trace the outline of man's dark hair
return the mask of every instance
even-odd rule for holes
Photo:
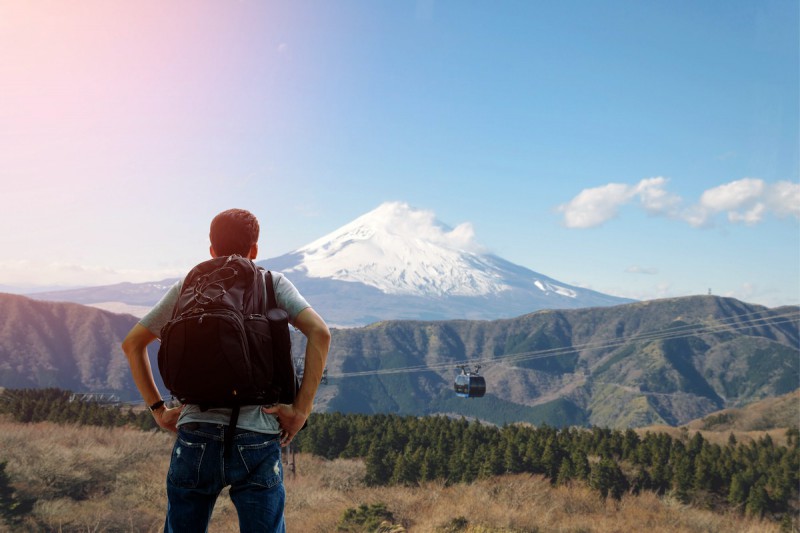
[[[219,256],[238,254],[246,258],[252,245],[258,243],[259,233],[259,224],[257,218],[247,210],[241,209],[230,209],[220,213],[212,220],[210,228],[210,240],[215,253]]]

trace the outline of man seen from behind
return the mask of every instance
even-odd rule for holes
[[[224,456],[223,443],[231,418],[231,408],[203,408],[189,403],[172,409],[166,406],[156,386],[146,347],[160,336],[161,330],[172,317],[172,312],[181,290],[182,280],[176,283],[153,308],[130,331],[122,344],[137,388],[161,428],[177,433],[167,477],[167,511],[164,532],[206,532],[217,496],[225,486],[230,486],[230,497],[237,510],[241,532],[284,532],[284,491],[280,447],[288,445],[303,426],[311,412],[314,398],[322,376],[330,343],[330,332],[324,321],[310,306],[289,280],[280,273],[272,272],[277,305],[288,313],[290,322],[307,338],[303,378],[293,404],[242,406],[234,430],[236,453]],[[258,252],[259,225],[255,216],[247,210],[231,209],[218,214],[212,221],[210,231],[210,255],[215,258],[237,254],[254,261]]]

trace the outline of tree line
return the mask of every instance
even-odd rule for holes
[[[109,404],[92,401],[74,400],[72,392],[56,388],[46,388],[44,389],[5,389],[0,396],[0,413],[6,413],[15,421],[24,423],[43,422],[67,423],[111,427],[131,426],[144,430],[148,430],[158,427],[148,410],[134,411],[131,407],[118,404]]]
[[[363,458],[366,463],[366,483],[373,485],[403,484],[413,485],[432,480],[443,480],[448,483],[468,483],[477,479],[511,473],[527,473],[545,475],[554,485],[585,481],[603,497],[621,498],[623,494],[647,491],[671,495],[680,501],[719,510],[733,508],[749,515],[791,522],[798,510],[798,483],[800,479],[800,441],[797,428],[788,430],[788,446],[777,446],[768,435],[747,443],[741,443],[731,434],[726,445],[711,444],[700,433],[674,438],[665,433],[645,433],[642,437],[632,429],[531,427],[526,425],[508,425],[501,427],[440,416],[416,418],[393,415],[323,414],[312,414],[307,428],[299,433],[295,440],[298,450],[327,458]]]

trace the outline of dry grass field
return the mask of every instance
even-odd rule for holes
[[[722,410],[700,419],[691,422],[685,426],[678,427],[664,426],[653,426],[636,430],[640,435],[648,431],[666,433],[675,438],[690,436],[699,431],[707,441],[713,444],[725,445],[732,432],[738,442],[750,442],[769,435],[775,444],[780,446],[787,445],[787,428],[796,427],[800,421],[800,389],[776,398],[768,398],[739,409],[734,408]]]
[[[706,532],[779,532],[778,525],[684,506],[671,499],[648,494],[605,501],[585,486],[553,487],[541,477],[526,475],[504,476],[465,485],[428,484],[418,487],[366,487],[363,482],[365,467],[361,461],[349,460],[328,461],[308,455],[297,455],[295,474],[286,473],[288,530],[294,533],[335,532],[345,510],[382,503],[393,517],[385,531],[440,532],[572,532],[597,533],[650,531],[667,533]],[[0,531],[115,532],[158,532],[162,526],[165,506],[164,479],[173,437],[163,432],[147,433],[132,429],[67,426],[47,423],[23,424],[0,421],[0,461],[7,461],[6,471],[18,495],[36,499],[27,519],[14,526],[0,526]],[[215,509],[210,532],[237,532],[235,509],[224,493]]]

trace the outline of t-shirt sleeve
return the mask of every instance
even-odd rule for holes
[[[180,279],[167,291],[161,299],[139,322],[153,334],[160,339],[161,330],[171,318],[174,307],[179,295],[182,282]]]
[[[272,272],[274,286],[277,305],[286,311],[289,316],[290,323],[294,324],[294,320],[301,311],[311,306],[289,280],[279,272]]]

